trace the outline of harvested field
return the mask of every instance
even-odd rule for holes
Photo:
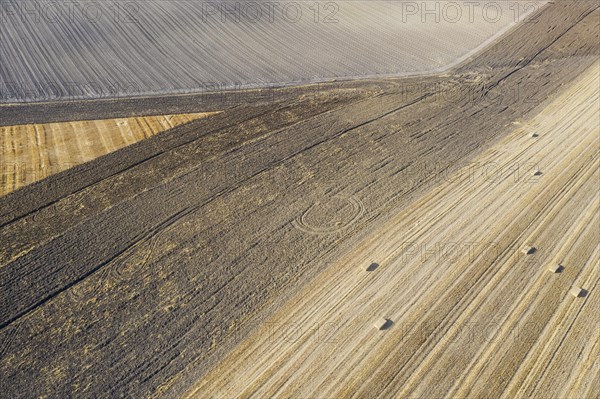
[[[0,102],[15,102],[86,98],[109,98],[176,93],[201,92],[325,81],[337,78],[411,74],[437,71],[455,64],[499,35],[512,25],[540,8],[544,1],[530,1],[525,4],[482,0],[475,8],[467,2],[431,1],[411,3],[411,7],[400,1],[371,1],[316,2],[227,1],[197,2],[181,0],[136,2],[127,0],[104,2],[89,0],[67,3],[37,0],[3,3],[0,60]],[[424,10],[434,10],[427,18]]]
[[[0,127],[0,197],[21,187],[96,158],[185,123],[211,115],[210,113],[186,114],[97,120],[6,126]]]
[[[592,75],[599,56],[597,1],[548,3],[536,17],[537,23],[520,25],[485,50],[443,75],[330,83],[321,86],[277,89],[268,100],[259,91],[244,93],[220,114],[195,120],[0,196],[0,372],[4,395],[13,398],[48,397],[180,397],[186,393],[205,398],[209,392],[271,392],[361,393],[380,395],[482,397],[487,391],[508,397],[584,395],[597,393],[596,333],[598,236],[597,227],[597,131],[592,130],[598,107]],[[206,111],[205,104],[193,96],[2,106],[3,124],[66,122],[65,116],[77,114],[77,120]],[[446,264],[397,250],[403,231],[428,244],[451,241],[497,242],[502,251],[492,260],[484,250]],[[323,346],[311,342],[304,333],[268,346],[258,335],[269,321],[301,316],[292,329],[320,314],[316,328]],[[510,173],[488,184],[453,176],[475,160],[512,166],[511,158],[526,165],[519,181]],[[517,328],[529,339],[482,341],[481,328],[471,343],[463,327],[470,321]],[[342,392],[322,379],[348,355],[348,363],[361,365],[333,376],[336,382],[358,377]],[[258,362],[233,367],[221,376],[217,371],[245,354]],[[282,350],[263,365],[263,355],[276,347]],[[237,386],[227,375],[248,378],[246,386]],[[552,274],[547,267],[560,263],[565,269]],[[537,249],[527,256],[520,252],[527,244]],[[317,376],[304,387],[302,373]],[[583,289],[576,298],[569,291],[573,284]],[[300,311],[298,297],[310,305]],[[408,335],[397,333],[417,323]],[[349,310],[356,310],[357,319],[347,318]],[[344,344],[359,349],[347,354]],[[360,378],[370,369],[375,377]],[[522,326],[518,320],[540,323]],[[535,166],[543,175],[531,176]]]
[[[206,398],[288,397],[479,398],[592,398],[600,396],[597,380],[600,363],[600,195],[597,188],[600,175],[600,64],[596,64],[573,86],[532,120],[473,161],[480,166],[472,173],[459,173],[402,211],[373,232],[282,307],[191,391],[189,397]],[[372,329],[373,314],[382,314],[394,322],[384,335]],[[539,250],[529,257],[519,251],[522,241],[540,242]],[[547,274],[544,265],[549,262],[563,262],[565,271],[556,276]],[[358,265],[368,264],[373,257],[382,264],[373,274],[360,271]],[[539,164],[547,171],[543,177],[532,179],[528,169]],[[528,133],[533,129],[540,137],[533,141]],[[589,289],[584,299],[579,286]],[[375,324],[382,330],[383,319]]]

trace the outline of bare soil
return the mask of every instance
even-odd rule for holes
[[[315,87],[282,89],[269,98],[261,90],[247,93],[253,104],[242,99],[218,115],[189,123],[22,188],[0,198],[0,372],[4,393],[11,397],[179,397],[314,278],[357,249],[359,243],[413,203],[443,183],[446,171],[455,171],[544,109],[599,58],[597,2],[580,1],[551,3],[536,17],[536,23],[522,24],[485,51],[446,74],[432,77],[332,83]],[[31,115],[44,115],[48,109],[58,110],[51,118],[63,119],[86,110],[84,118],[96,119],[161,109],[161,100],[150,100],[31,105]],[[465,373],[455,392],[482,392],[469,370],[494,371],[475,365]],[[383,369],[364,385],[381,394],[395,377]],[[188,112],[203,112],[208,109],[194,109],[193,97],[164,99],[165,108],[176,108],[179,100]],[[515,382],[507,386],[507,376],[497,379],[498,389],[520,389],[524,374],[514,373]],[[6,108],[13,125],[28,108]],[[416,355],[425,357],[427,341],[416,338],[411,348],[420,348]],[[384,353],[399,358],[408,354],[392,344]],[[414,362],[401,377],[405,379],[423,372]],[[545,201],[533,202],[536,208],[529,217],[535,218]],[[447,292],[458,301],[463,290]],[[489,279],[495,274],[471,267]],[[534,361],[508,357],[501,362]],[[420,385],[406,386],[419,395]],[[444,321],[429,317],[423,308],[425,320]],[[515,371],[514,363],[501,369]],[[576,137],[569,145],[581,144]]]

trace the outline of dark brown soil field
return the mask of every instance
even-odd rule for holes
[[[287,298],[353,247],[359,239],[441,181],[445,170],[457,169],[508,133],[516,123],[534,114],[599,57],[599,9],[595,0],[549,4],[533,22],[522,24],[483,52],[445,75],[434,77],[344,82],[309,87],[220,95],[210,107],[211,96],[176,96],[167,98],[2,106],[2,124],[11,124],[219,110],[223,113],[190,123],[50,177],[0,198],[0,368],[3,398],[48,397],[178,397],[255,328]]]

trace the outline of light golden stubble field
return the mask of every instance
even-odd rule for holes
[[[310,397],[527,397],[591,398],[600,395],[597,379],[600,336],[600,194],[598,190],[600,151],[600,62],[581,76],[579,80],[538,115],[477,158],[471,173],[449,176],[449,180],[390,219],[283,306],[189,393],[192,398]],[[378,331],[373,324],[384,317],[389,327]],[[572,286],[584,289],[577,298],[571,293]],[[379,265],[373,271],[366,270],[374,261]],[[529,245],[534,249],[526,254],[521,250]],[[535,162],[536,168],[523,167]]]
[[[194,113],[192,114],[182,114],[128,118],[49,123],[7,126],[0,126],[0,196],[59,172],[63,171],[170,129],[192,121],[209,116],[215,113]]]

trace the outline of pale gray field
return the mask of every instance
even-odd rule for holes
[[[27,0],[2,4],[0,39],[0,101],[4,103],[61,99],[105,98],[160,94],[214,91],[229,89],[297,84],[348,78],[414,74],[440,71],[457,63],[493,39],[544,2],[481,1],[474,5],[468,2],[345,1],[331,2],[300,1],[296,2],[240,1],[124,1],[106,2],[83,0],[75,3]]]

